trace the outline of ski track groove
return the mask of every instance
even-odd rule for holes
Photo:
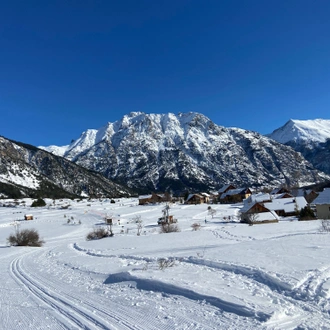
[[[20,263],[22,258],[17,258],[12,261],[11,266],[11,272],[16,279],[18,283],[22,283],[26,289],[30,291],[35,297],[42,301],[45,305],[49,306],[53,310],[57,311],[60,315],[67,319],[70,323],[75,325],[82,329],[91,329],[85,324],[92,324],[92,327],[96,325],[101,329],[107,329],[108,327],[98,320],[92,317],[82,310],[74,306],[63,297],[57,294],[55,294],[52,296],[49,289],[42,286],[37,282],[30,279],[24,272],[21,268]]]
[[[86,300],[82,301],[82,297],[75,294],[70,294],[69,292],[61,293],[56,291],[57,286],[51,285],[54,284],[48,280],[45,276],[41,276],[36,273],[32,273],[37,286],[47,288],[47,290],[64,299],[65,298],[70,301],[70,306],[76,302],[78,305],[84,305],[84,308],[88,310],[92,313],[90,310],[99,312],[103,315],[116,321],[115,328],[122,329],[125,325],[125,329],[144,330],[148,329],[153,330],[172,330],[173,326],[172,325],[160,323],[152,317],[148,316],[148,313],[141,313],[133,311],[130,307],[110,301],[112,304],[116,304],[121,312],[117,314],[112,308],[110,313],[100,305],[100,300],[95,301],[91,295],[86,302]],[[184,325],[190,320],[178,314],[177,316]],[[204,329],[203,326],[198,323],[198,318],[194,321]],[[51,252],[49,250],[43,252],[43,254]],[[27,274],[26,268],[23,273]],[[138,325],[143,323],[143,326]]]
[[[47,305],[58,312],[67,319],[75,324],[81,329],[109,329],[109,322],[99,317],[92,317],[93,311],[96,310],[114,320],[118,325],[125,326],[126,329],[144,330],[144,328],[138,326],[134,323],[131,323],[125,320],[119,315],[113,312],[111,314],[102,309],[98,306],[93,305],[87,301],[82,302],[81,299],[68,294],[55,292],[48,287],[47,288],[40,282],[31,279],[21,267],[21,258],[15,258],[11,264],[11,272],[18,282],[22,283],[26,289],[30,291],[33,295],[43,301]],[[76,305],[76,302],[80,304],[79,309]],[[90,324],[94,327],[91,328],[86,324]],[[88,309],[84,306],[88,306],[91,310]]]

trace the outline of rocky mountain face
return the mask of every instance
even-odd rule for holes
[[[5,197],[18,198],[26,196],[33,197],[49,197],[54,198],[84,196],[93,196],[104,195],[110,197],[117,197],[130,195],[130,190],[112,182],[101,175],[90,171],[63,158],[32,146],[8,140],[0,136],[0,195]]]
[[[323,179],[324,174],[315,170],[312,165],[290,147],[284,145],[257,133],[236,128],[226,128],[216,125],[209,119],[203,115],[196,113],[170,114],[147,114],[139,112],[134,112],[113,123],[109,123],[99,130],[87,130],[75,141],[64,147],[53,146],[45,148],[49,151],[60,155],[80,165],[135,188],[141,191],[164,190],[180,191],[197,189],[208,190],[229,183],[252,186],[276,186],[284,183],[291,184],[303,184],[317,182]]]
[[[330,174],[330,120],[318,119],[313,120],[291,120],[267,136],[286,145],[290,146],[303,155],[315,168],[328,174]]]

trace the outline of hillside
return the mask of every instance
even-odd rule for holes
[[[4,197],[15,197],[17,198],[25,196],[38,197],[53,197],[51,198],[82,196],[93,196],[104,195],[110,197],[128,196],[132,192],[126,188],[114,183],[97,173],[92,172],[61,157],[57,156],[33,146],[13,141],[0,137],[0,194]]]

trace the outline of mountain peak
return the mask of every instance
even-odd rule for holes
[[[288,122],[281,127],[275,130],[267,136],[281,143],[287,143],[291,142],[299,144],[311,142],[312,143],[321,143],[326,141],[330,136],[330,120],[325,119],[303,120],[290,119]]]

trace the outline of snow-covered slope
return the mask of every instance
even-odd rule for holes
[[[87,168],[101,173],[109,178],[118,180],[132,187],[150,191],[156,189],[162,190],[209,189],[230,182],[242,185],[277,185],[285,182],[290,184],[299,182],[303,183],[319,181],[321,177],[304,158],[290,148],[257,133],[236,128],[227,128],[215,125],[211,120],[199,113],[159,114],[147,114],[140,112],[133,112],[114,123],[110,123],[98,130],[89,130],[85,132],[75,141],[64,150],[63,156]]]
[[[277,141],[293,147],[296,151],[301,152],[306,159],[316,168],[326,173],[330,174],[330,120],[322,119],[317,119],[313,120],[290,120],[283,126],[279,128],[267,136]]]
[[[22,196],[65,197],[73,197],[76,195],[104,195],[112,197],[129,195],[129,190],[121,186],[116,184],[96,173],[92,173],[86,169],[63,158],[32,146],[8,140],[0,136],[0,193],[4,196],[14,196],[18,197]]]
[[[321,143],[326,141],[326,139],[330,138],[330,120],[322,119],[317,119],[313,120],[290,120],[283,126],[277,129],[267,136],[281,143],[294,142],[298,144],[301,143],[310,142],[314,143],[316,142]]]

